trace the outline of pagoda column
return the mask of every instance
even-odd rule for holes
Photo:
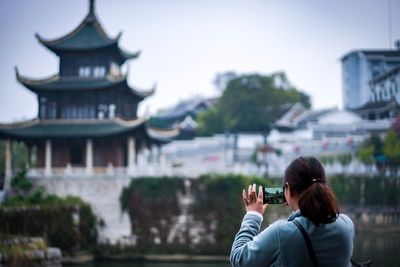
[[[31,167],[31,157],[32,149],[30,145],[25,145],[26,151],[26,165],[28,171]]]
[[[4,191],[6,196],[9,191],[10,191],[11,182],[12,174],[12,165],[11,146],[11,140],[9,139],[8,138],[5,142],[5,172]]]
[[[128,136],[128,144],[127,142],[128,150],[127,148],[128,154],[128,162],[127,171],[129,175],[133,175],[135,170],[136,156],[135,145],[136,147],[135,140],[131,135],[129,138]]]
[[[45,143],[45,173],[44,171],[45,176],[51,176],[52,174],[52,143],[50,139],[47,139]]]
[[[90,138],[86,140],[86,171],[85,169],[86,175],[92,175],[93,173],[93,142]]]
[[[162,153],[162,149],[161,145],[158,145],[157,148],[157,156],[156,160],[158,164],[159,163],[160,165],[161,161]]]

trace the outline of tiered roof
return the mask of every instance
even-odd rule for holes
[[[169,141],[178,135],[179,130],[175,129],[158,129],[150,126],[147,119],[124,120],[120,118],[104,119],[96,119],[36,119],[25,121],[20,123],[4,124],[0,124],[0,138],[10,138],[20,140],[31,140],[47,138],[103,137],[130,134],[138,134],[144,138],[148,138],[157,143],[164,143]],[[96,16],[94,10],[94,0],[90,0],[90,8],[88,14],[75,30],[60,38],[52,40],[46,40],[36,34],[38,40],[57,55],[61,55],[63,52],[74,51],[86,52],[101,49],[115,49],[105,51],[108,53],[119,56],[122,62],[128,59],[137,57],[140,52],[134,53],[129,53],[119,48],[118,43],[121,33],[115,38],[111,38],[105,33]],[[44,79],[30,79],[19,74],[18,69],[16,69],[16,76],[17,80],[34,93],[75,91],[90,90],[105,90],[109,89],[126,90],[130,90],[137,98],[139,102],[155,92],[155,86],[151,89],[145,91],[130,87],[127,82],[127,76],[109,73],[104,77],[95,77],[61,76],[57,74]]]
[[[126,121],[119,118],[115,118],[113,119],[105,119],[101,120],[95,119],[90,120],[86,119],[76,120],[41,120],[37,119],[26,121],[20,123],[4,124],[0,124],[0,137],[7,138],[11,137],[23,140],[30,139],[53,138],[95,137],[103,137],[127,134],[133,131],[142,130],[154,140],[162,143],[170,141],[170,139],[178,135],[178,129],[160,129],[149,127],[146,119],[138,119]]]
[[[35,35],[39,42],[59,56],[62,52],[75,51],[80,51],[84,52],[92,50],[105,49],[112,49],[119,58],[122,63],[126,60],[136,58],[140,55],[140,51],[133,53],[127,52],[120,48],[118,44],[122,33],[119,33],[115,38],[111,38],[108,36],[98,20],[94,10],[94,0],[90,0],[90,6],[89,13],[77,27],[72,31],[64,36],[52,40],[43,38],[38,34]]]
[[[132,88],[127,84],[127,75],[118,75],[118,76],[110,74],[102,78],[84,77],[68,77],[60,76],[57,74],[44,79],[34,79],[28,78],[19,74],[18,69],[16,69],[16,76],[17,80],[30,90],[35,93],[39,93],[49,91],[61,91],[90,90],[102,90],[106,88],[111,88],[121,85],[129,90],[137,97],[141,100],[147,97],[152,95],[156,89],[156,85],[153,86],[153,88],[146,90],[141,90],[136,88]]]

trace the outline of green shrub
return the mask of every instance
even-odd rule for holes
[[[139,245],[138,249],[143,252],[150,253],[154,252],[167,251],[169,247],[167,240],[169,231],[173,226],[176,216],[180,214],[177,193],[183,193],[184,188],[183,179],[179,178],[153,177],[146,178],[136,178],[132,180],[129,186],[123,189],[120,197],[120,201],[122,210],[128,212],[131,223],[131,230],[137,237],[137,241]]]
[[[133,233],[137,238],[137,244],[135,248],[119,248],[118,251],[154,253],[181,253],[204,254],[221,254],[226,255],[229,251],[235,234],[239,227],[245,211],[241,195],[242,190],[252,183],[269,186],[282,184],[282,179],[269,179],[238,175],[222,175],[211,174],[202,176],[197,179],[187,179],[191,184],[190,188],[193,198],[193,202],[187,211],[189,220],[186,225],[180,228],[181,233],[172,240],[168,240],[168,234],[175,225],[178,215],[182,213],[182,208],[179,203],[178,196],[185,194],[185,179],[181,177],[168,178],[162,177],[140,178],[132,180],[129,186],[123,189],[120,199],[121,203],[121,208],[129,214]],[[201,239],[193,243],[193,236],[190,231],[193,227],[200,231],[196,235]]]
[[[52,195],[45,195],[43,191],[37,191],[25,198],[20,196],[9,198],[0,208],[0,234],[6,235],[29,236],[38,236],[43,237],[50,246],[58,247],[62,250],[64,254],[73,254],[80,250],[92,250],[95,246],[97,242],[97,230],[98,220],[92,210],[90,205],[75,197],[67,197],[63,198]]]
[[[120,198],[122,209],[128,213],[131,219],[132,231],[137,237],[137,245],[128,247],[123,245],[115,247],[103,246],[101,249],[107,252],[124,253],[168,253],[207,254],[225,255],[229,254],[234,237],[239,229],[245,211],[240,192],[251,184],[270,186],[281,186],[283,182],[281,178],[262,178],[235,174],[227,175],[208,174],[195,179],[187,179],[191,184],[190,188],[193,202],[186,211],[188,215],[188,220],[185,225],[180,225],[181,235],[172,240],[168,240],[168,235],[174,227],[179,214],[183,213],[183,208],[179,202],[179,195],[185,195],[185,178],[181,177],[168,178],[158,177],[133,179],[128,187],[124,188]],[[366,205],[376,205],[384,206],[396,204],[396,180],[391,178],[375,176],[377,177],[349,176],[341,174],[328,178],[328,182],[335,193],[342,207],[348,205],[359,205],[361,197],[364,197]],[[263,227],[281,218],[287,218],[291,211],[289,207],[278,205],[270,205],[267,209]],[[361,184],[364,184],[364,191],[361,193]],[[196,230],[195,234],[191,233],[192,228]]]

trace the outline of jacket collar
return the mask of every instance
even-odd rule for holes
[[[289,216],[288,221],[292,221],[297,217],[298,217],[302,216],[300,211],[299,209],[295,211]]]

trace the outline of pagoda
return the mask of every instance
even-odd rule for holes
[[[6,154],[6,187],[12,174],[11,149],[11,142],[23,142],[26,146],[30,163],[32,150],[36,153],[36,166],[29,166],[28,176],[71,176],[98,175],[113,173],[117,169],[119,174],[134,175],[138,156],[144,151],[155,151],[178,134],[176,129],[156,129],[149,126],[147,118],[138,118],[137,111],[140,102],[154,93],[155,88],[144,91],[130,87],[127,82],[127,73],[123,74],[122,67],[128,60],[139,58],[140,52],[132,53],[122,50],[119,45],[121,34],[112,39],[106,34],[95,13],[94,0],[90,0],[89,13],[74,30],[62,37],[50,40],[35,34],[39,42],[59,57],[59,73],[44,79],[30,79],[16,71],[16,79],[25,87],[37,95],[38,103],[38,118],[17,123],[0,125],[0,138],[5,140]]]

